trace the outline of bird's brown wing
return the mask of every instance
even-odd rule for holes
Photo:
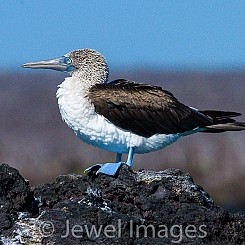
[[[102,115],[109,120],[109,121],[122,129],[130,131],[144,137],[149,137],[155,134],[173,134],[180,133],[191,130],[197,127],[203,127],[212,124],[212,119],[209,117],[181,103],[169,92],[159,87],[141,84],[121,79],[105,84],[97,84],[90,89],[88,96],[95,108],[96,113]]]

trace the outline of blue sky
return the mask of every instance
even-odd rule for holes
[[[158,69],[171,68],[209,68],[213,69],[236,68],[244,67],[245,61],[245,1],[237,0],[200,0],[192,1],[163,0],[159,1],[155,0],[113,0],[91,0],[87,1],[83,0],[52,0],[13,0],[0,2],[0,61],[3,68],[18,68],[24,62],[56,57],[78,48],[93,48],[101,52],[107,59],[110,67],[118,68],[123,67],[143,67],[147,66]]]

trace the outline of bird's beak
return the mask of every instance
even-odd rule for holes
[[[65,62],[67,57],[63,56],[61,57],[48,60],[40,61],[36,62],[32,62],[26,63],[21,66],[24,68],[41,69],[51,69],[64,72],[70,72],[74,70],[76,68],[70,64],[68,64]]]

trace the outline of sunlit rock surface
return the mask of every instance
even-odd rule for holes
[[[229,213],[224,209],[215,205],[211,197],[199,186],[194,183],[191,176],[176,169],[169,169],[160,172],[156,172],[144,170],[136,172],[131,171],[123,167],[116,178],[103,175],[96,175],[85,176],[73,174],[60,176],[53,182],[36,187],[30,188],[28,181],[23,178],[17,170],[2,163],[0,167],[0,239],[3,244],[156,244],[182,243],[187,244],[244,244],[245,220],[242,215]]]

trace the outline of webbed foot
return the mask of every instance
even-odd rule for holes
[[[128,157],[126,162],[122,162],[121,159],[122,155],[121,153],[117,153],[116,158],[116,163],[110,163],[100,164],[96,164],[88,168],[83,172],[85,173],[92,172],[96,170],[96,175],[99,173],[101,173],[112,176],[115,176],[118,171],[123,164],[126,164],[131,170],[132,166],[133,158],[135,148],[134,147],[130,147],[129,150]]]
[[[100,164],[96,164],[88,168],[84,171],[85,173],[98,169],[96,172],[96,176],[99,173],[101,173],[112,176],[115,176],[118,171],[123,164],[125,164],[125,162],[119,162],[115,163],[110,163]]]

